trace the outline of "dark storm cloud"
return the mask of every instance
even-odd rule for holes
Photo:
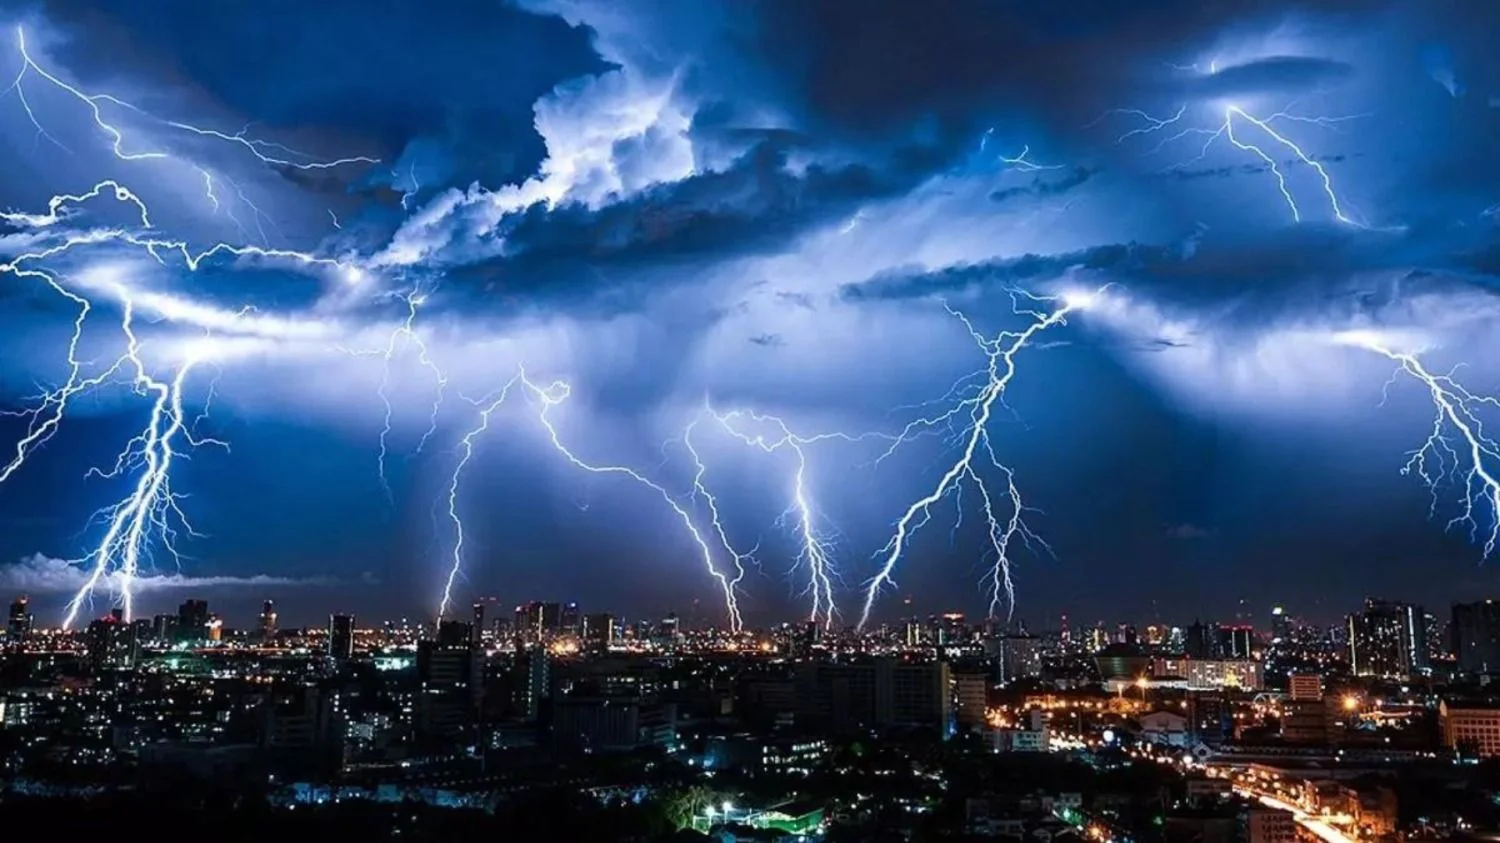
[[[1273,56],[1248,63],[1219,69],[1215,72],[1192,79],[1181,87],[1181,93],[1188,98],[1225,99],[1265,94],[1293,95],[1313,90],[1347,78],[1353,73],[1353,67],[1344,62],[1314,57],[1292,56]]]
[[[1097,174],[1098,170],[1084,167],[1076,167],[1065,176],[1048,178],[1037,176],[1029,184],[995,191],[990,194],[990,200],[1001,202],[1021,197],[1040,198],[1060,195],[1082,186]]]
[[[155,80],[158,89],[200,90],[231,113],[223,116],[277,129],[321,129],[373,143],[392,166],[409,143],[425,138],[433,141],[423,164],[426,186],[511,181],[529,174],[544,153],[532,124],[532,103],[563,80],[608,68],[590,48],[588,33],[555,18],[531,14],[506,3],[459,0],[438,11],[422,3],[298,2],[294,0],[160,0],[102,5],[81,0],[51,0],[44,5],[46,18],[71,36],[58,50],[58,57],[74,73],[91,84],[107,85],[127,76],[139,83]],[[233,133],[239,124],[214,127]]]
[[[1375,232],[1344,228],[1307,227],[1247,238],[1201,232],[1172,244],[1109,244],[1067,253],[1034,254],[930,270],[895,270],[841,288],[845,300],[905,299],[926,297],[976,288],[1036,288],[1075,272],[1091,281],[1120,281],[1164,300],[1208,306],[1229,300],[1251,307],[1285,309],[1326,299],[1355,297],[1372,307],[1391,294],[1387,284],[1450,281],[1493,287],[1500,276],[1500,245],[1484,234],[1477,237],[1463,229],[1414,229],[1404,232]],[[1375,288],[1356,286],[1384,273],[1386,278]]]
[[[1198,54],[1229,27],[1273,25],[1291,14],[1343,18],[1389,6],[1382,2],[1205,2],[1181,0],[1141,3],[1093,0],[1063,4],[990,2],[967,0],[928,4],[884,0],[856,5],[785,0],[761,5],[769,22],[762,30],[775,36],[765,49],[786,73],[803,80],[804,109],[827,125],[862,133],[886,134],[930,119],[952,131],[978,131],[997,114],[1021,108],[1028,117],[1063,118],[1053,128],[1067,131],[1079,115],[1128,101],[1125,94],[1138,95],[1141,81],[1162,78],[1163,60],[1186,53]],[[1296,58],[1256,61],[1194,86],[1196,94],[1298,89],[1348,73],[1348,68],[1329,60]]]
[[[1486,66],[1492,8],[1442,0],[1420,7],[1350,0],[1076,0],[1072,2],[619,2],[436,3],[264,2],[95,4],[58,0],[49,21],[74,40],[56,46],[57,66],[114,93],[117,80],[156,110],[233,131],[253,118],[277,141],[386,157],[372,172],[281,172],[313,207],[313,240],[328,234],[323,204],[342,194],[351,207],[333,248],[383,253],[393,226],[454,199],[403,261],[375,265],[373,283],[441,276],[418,325],[462,393],[516,359],[559,368],[578,388],[567,416],[592,457],[628,459],[630,445],[686,396],[739,388],[855,425],[950,378],[939,309],[907,300],[968,290],[983,305],[1002,287],[1045,289],[1061,279],[1116,282],[1151,305],[1196,316],[1182,333],[1147,326],[1120,338],[1051,332],[1034,346],[1070,349],[1038,359],[1013,395],[1018,411],[1040,420],[1022,477],[1063,543],[1059,572],[1139,577],[1135,563],[1224,541],[1224,569],[1257,557],[1227,545],[1250,518],[1277,560],[1323,526],[1303,510],[1264,517],[1265,500],[1312,490],[1337,461],[1319,454],[1278,472],[1232,466],[1218,437],[1186,429],[1179,397],[1121,373],[1126,356],[1162,363],[1185,345],[1215,356],[1220,312],[1254,330],[1330,306],[1378,309],[1408,290],[1455,283],[1500,285],[1500,230],[1478,214],[1498,200]],[[395,567],[431,557],[429,534],[394,542],[374,484],[374,433],[343,434],[380,424],[380,399],[425,417],[432,387],[342,357],[332,370],[301,364],[285,382],[228,364],[224,392],[232,402],[252,378],[273,419],[315,404],[339,432],[245,430],[234,438],[241,469],[192,483],[196,507],[223,502],[241,533],[214,531],[240,564],[313,565],[381,565],[391,600],[411,609]],[[1195,143],[1148,154],[1151,138],[1112,143],[1130,125],[1083,128],[1109,107],[1169,115],[1185,102],[1199,132],[1222,116],[1201,101],[1261,94],[1278,103],[1317,89],[1334,92],[1303,104],[1341,114],[1381,112],[1357,130],[1288,125],[1316,161],[1341,162],[1333,176],[1373,229],[1292,223],[1262,162],[1221,145],[1189,165]],[[528,521],[512,543],[475,538],[516,599],[555,596],[597,576],[600,599],[616,600],[621,558],[660,559],[660,535],[638,536],[615,521],[585,541],[570,499],[556,524]],[[307,314],[319,289],[246,273],[161,279],[161,287],[236,308],[250,302]],[[510,465],[467,500],[492,512],[523,512],[562,479]],[[1456,99],[1434,83],[1418,49],[1431,30],[1469,93]],[[1285,161],[1306,220],[1326,219],[1310,167]],[[1057,170],[1021,175],[995,159],[1027,146]],[[402,303],[385,300],[391,312],[336,311],[382,335]],[[925,558],[939,600],[957,592],[952,565]],[[1260,478],[1261,495],[1220,512],[1198,510]],[[37,501],[69,500],[76,491],[70,465]],[[1111,420],[1078,436],[1080,394]],[[271,499],[298,515],[270,536],[263,506]],[[447,481],[452,453],[436,446],[419,466]],[[629,611],[663,609],[654,576]],[[851,547],[884,541],[884,512],[873,530],[850,530]],[[286,489],[285,464],[330,481]],[[1078,495],[1077,489],[1115,488],[1121,475],[1137,480],[1130,495]],[[4,332],[40,320],[8,302]],[[912,489],[901,482],[868,497],[896,506]],[[525,554],[548,563],[520,577],[511,566]],[[83,438],[111,443],[127,422],[112,418],[109,430]],[[872,363],[880,346],[896,346],[897,367]],[[1200,69],[1221,46],[1239,64]],[[1404,13],[1423,34],[1412,38],[1389,22]],[[1030,209],[1064,205],[1078,214],[1029,217]],[[737,529],[765,513],[735,507]],[[749,480],[723,469],[726,492]],[[1121,537],[1094,548],[1078,534]],[[870,276],[828,298],[830,284]],[[819,477],[842,480],[830,455]],[[551,456],[527,445],[511,457]],[[1378,89],[1379,101],[1341,99]],[[1205,594],[1224,590],[1219,568]]]
[[[538,204],[504,221],[497,231],[479,233],[480,238],[503,237],[505,256],[460,270],[463,277],[491,278],[502,274],[532,293],[589,282],[585,276],[614,266],[644,268],[666,261],[728,257],[777,250],[811,228],[850,216],[865,202],[898,197],[949,166],[958,152],[957,145],[906,146],[887,158],[869,163],[814,164],[795,172],[787,165],[792,149],[768,140],[745,154],[731,168],[649,188],[636,197],[595,209],[575,202],[550,209]],[[692,273],[680,273],[679,280],[692,281]]]

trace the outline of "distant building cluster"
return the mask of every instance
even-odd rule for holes
[[[353,613],[331,613],[324,625],[289,629],[269,599],[247,628],[230,627],[201,599],[187,599],[175,612],[129,622],[116,610],[69,634],[37,627],[25,596],[11,603],[5,633],[6,685],[0,688],[0,736],[12,737],[9,769],[40,769],[62,757],[74,768],[169,767],[215,775],[268,768],[297,785],[285,794],[290,803],[325,798],[324,783],[338,779],[341,797],[377,800],[440,793],[440,803],[490,808],[528,789],[558,786],[560,770],[591,770],[573,783],[613,797],[639,786],[617,776],[622,762],[574,765],[560,759],[667,758],[689,777],[801,779],[845,763],[864,741],[930,740],[1015,758],[1063,753],[1095,764],[1164,758],[1180,770],[1187,805],[1259,794],[1310,810],[1342,811],[1366,837],[1393,828],[1388,795],[1322,778],[1310,771],[1333,760],[1347,769],[1500,757],[1500,701],[1488,694],[1500,661],[1500,613],[1490,601],[1455,605],[1447,628],[1413,604],[1372,599],[1333,626],[1310,625],[1277,608],[1259,625],[1245,616],[1226,622],[1072,627],[1065,616],[1050,630],[1034,631],[1024,623],[972,622],[956,612],[909,618],[862,634],[804,622],[733,633],[667,615],[635,622],[565,602],[532,601],[501,612],[492,601],[432,624],[361,624]],[[856,799],[846,804],[723,807],[694,815],[693,827],[781,823],[806,834],[836,822],[858,822],[874,808]],[[1261,840],[1279,841],[1304,831],[1292,814],[1262,807],[1240,817]],[[1055,815],[1117,837],[1104,816],[1054,793]],[[1011,827],[991,800],[966,813],[970,829]]]

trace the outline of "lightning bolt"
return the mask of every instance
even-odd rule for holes
[[[174,159],[168,153],[158,150],[128,150],[124,129],[106,113],[107,109],[129,112],[164,126],[200,137],[223,141],[246,150],[263,164],[305,171],[330,169],[353,164],[379,164],[379,159],[362,156],[355,156],[324,160],[277,143],[248,136],[249,126],[233,134],[174,120],[164,120],[129,102],[110,94],[89,92],[69,83],[40,64],[29,52],[25,28],[16,27],[16,42],[21,64],[16,76],[0,96],[15,93],[18,101],[39,138],[44,138],[66,152],[72,152],[44,127],[26,93],[25,79],[32,74],[85,106],[94,124],[109,140],[110,151],[119,161],[132,162]],[[213,177],[207,170],[197,168],[204,178],[205,197],[215,211],[220,209],[220,198],[215,194]],[[257,226],[263,215],[235,184],[238,197],[255,215]]]
[[[447,513],[454,532],[450,568],[444,584],[438,614],[439,622],[446,616],[451,603],[453,587],[462,569],[465,536],[463,520],[459,512],[459,503],[461,478],[474,453],[476,441],[488,430],[491,417],[504,403],[511,389],[519,379],[518,375],[504,385],[500,391],[493,397],[474,402],[479,408],[479,420],[476,426],[465,433],[460,442],[459,449],[460,453],[451,475],[447,496]]]
[[[1020,172],[1033,172],[1059,170],[1063,169],[1063,165],[1046,165],[1038,164],[1028,159],[1030,148],[1027,144],[1016,157],[1001,156],[999,160],[1013,169]]]
[[[754,555],[758,549],[758,545],[749,551],[741,553],[735,549],[728,535],[716,496],[708,488],[705,481],[707,466],[692,440],[692,436],[697,424],[696,418],[686,427],[681,441],[692,459],[694,466],[692,497],[696,500],[701,498],[708,511],[710,524],[719,540],[720,544],[730,557],[731,563],[737,574],[731,584],[731,589],[743,578],[746,564],[753,564],[755,560]]]
[[[1311,170],[1316,176],[1332,217],[1340,223],[1363,228],[1364,224],[1351,218],[1326,166],[1273,124],[1279,121],[1298,123],[1332,129],[1341,123],[1370,116],[1366,114],[1335,116],[1305,116],[1292,113],[1291,106],[1264,117],[1253,114],[1238,104],[1227,103],[1217,112],[1218,120],[1210,126],[1183,125],[1189,109],[1185,104],[1169,117],[1159,117],[1139,109],[1122,108],[1109,110],[1088,125],[1092,126],[1111,116],[1130,117],[1140,124],[1118,135],[1115,142],[1121,144],[1135,136],[1164,135],[1147,154],[1154,154],[1187,137],[1203,138],[1198,153],[1172,168],[1180,170],[1203,160],[1216,141],[1220,140],[1261,162],[1273,176],[1280,196],[1296,224],[1305,219],[1303,210],[1287,181],[1286,164],[1300,165]],[[1271,153],[1269,147],[1291,157],[1284,161]],[[1205,78],[1218,72],[1217,64],[1211,64]],[[1201,72],[1193,65],[1192,72]]]
[[[227,447],[223,441],[197,436],[195,429],[210,407],[215,387],[210,383],[199,415],[189,419],[184,400],[193,373],[210,358],[208,342],[193,344],[167,375],[156,375],[146,361],[134,325],[137,302],[125,286],[111,288],[121,306],[120,325],[126,347],[117,359],[101,369],[79,358],[79,348],[85,326],[96,311],[95,302],[45,264],[72,251],[109,244],[137,247],[165,267],[177,260],[190,272],[213,258],[283,260],[309,267],[338,269],[351,284],[363,279],[362,270],[354,263],[301,251],[219,242],[200,250],[183,240],[156,235],[151,212],[140,195],[115,179],[97,182],[89,191],[52,196],[43,212],[0,211],[0,222],[23,230],[27,250],[0,263],[0,273],[38,281],[74,307],[73,328],[65,351],[66,376],[61,384],[44,392],[29,409],[6,414],[25,419],[26,429],[0,471],[0,484],[12,477],[55,435],[75,398],[86,392],[123,379],[137,395],[148,399],[150,409],[144,428],[125,445],[111,469],[90,471],[89,476],[132,479],[129,493],[121,500],[96,512],[90,523],[101,521],[106,525],[98,544],[84,557],[72,562],[89,567],[87,579],[67,606],[64,627],[71,627],[102,581],[115,586],[127,619],[133,615],[136,577],[155,549],[182,563],[176,544],[180,534],[196,535],[171,487],[171,469],[189,448],[209,444]],[[22,66],[1,96],[13,93],[38,136],[67,149],[42,123],[28,96],[27,79],[34,76],[84,105],[117,160],[135,162],[171,158],[166,152],[139,149],[110,114],[125,111],[156,121],[149,113],[113,95],[87,92],[67,82],[38,63],[29,51],[24,29],[15,31]],[[176,122],[156,120],[172,128],[231,142],[250,150],[263,164],[315,170],[373,159],[350,158],[329,162],[292,160],[300,152],[241,134],[229,135]],[[139,221],[135,229],[113,227],[53,234],[88,201],[110,197],[133,208]],[[202,178],[206,196],[215,212],[221,207],[213,173],[194,165]],[[223,179],[257,215],[257,226],[263,215],[233,182]]]
[[[180,564],[175,542],[178,526],[196,536],[178,503],[180,497],[172,492],[169,478],[178,440],[192,446],[213,444],[228,448],[221,440],[194,437],[183,406],[183,393],[189,374],[202,359],[192,353],[176,369],[170,379],[160,380],[150,374],[140,356],[140,342],[132,327],[133,304],[126,297],[121,324],[127,339],[126,349],[118,365],[133,368],[133,387],[138,394],[154,396],[145,429],[128,443],[109,471],[94,470],[89,473],[106,478],[118,477],[135,467],[139,470],[131,492],[123,500],[95,514],[109,525],[96,548],[86,558],[74,562],[93,566],[89,577],[68,604],[62,627],[72,628],[84,603],[90,599],[101,578],[112,572],[118,574],[120,595],[126,621],[133,617],[133,583],[154,536]]]
[[[809,578],[807,593],[811,596],[812,604],[809,620],[831,628],[837,612],[834,594],[834,582],[838,577],[834,562],[837,541],[834,532],[819,527],[820,518],[808,492],[808,460],[804,446],[830,439],[856,441],[866,436],[850,436],[836,433],[809,437],[798,437],[780,417],[747,410],[738,410],[720,413],[708,406],[707,411],[729,435],[745,444],[770,454],[788,450],[795,460],[789,507],[782,517],[795,519],[794,531],[800,545],[796,565],[807,567]],[[744,431],[738,425],[745,421],[768,427],[774,432],[769,437]]]
[[[528,380],[523,369],[518,380],[539,404],[538,420],[545,430],[552,446],[565,460],[576,468],[592,474],[622,476],[655,493],[679,519],[697,550],[708,573],[715,580],[723,594],[731,630],[736,633],[742,630],[743,624],[738,604],[737,588],[745,574],[742,564],[744,557],[725,544],[731,560],[732,573],[721,570],[715,559],[716,555],[709,541],[697,524],[691,512],[664,487],[633,468],[619,465],[590,463],[577,456],[563,441],[551,417],[551,411],[565,402],[571,393],[571,386],[562,380],[543,386]]]
[[[996,404],[1003,401],[1003,396],[1016,371],[1015,358],[1040,332],[1065,323],[1067,315],[1088,305],[1097,293],[1047,297],[1018,292],[1012,294],[1017,314],[1032,320],[1022,331],[1002,331],[992,338],[985,336],[959,315],[987,359],[982,382],[971,396],[960,386],[972,379],[962,379],[954,386],[964,397],[946,411],[908,424],[892,447],[932,428],[952,425],[962,417],[959,453],[931,492],[911,503],[896,523],[892,537],[875,555],[881,562],[877,574],[868,581],[858,628],[865,628],[882,588],[894,584],[893,573],[914,534],[931,520],[933,506],[968,483],[980,495],[995,563],[991,571],[991,614],[996,612],[1003,595],[1013,601],[1014,592],[1010,574],[1010,548],[1017,539],[1046,548],[1045,544],[1026,526],[1022,516],[1026,510],[1011,470],[1000,461],[987,432]],[[1007,518],[997,517],[994,495],[975,461],[982,454],[1004,479],[1011,515]]]
[[[447,376],[431,357],[429,348],[415,328],[419,308],[427,302],[426,296],[415,290],[408,294],[397,296],[407,304],[407,316],[390,334],[386,347],[380,353],[384,362],[381,379],[377,391],[384,410],[382,429],[379,438],[378,472],[381,485],[389,502],[394,502],[394,495],[390,486],[386,467],[389,454],[389,438],[393,430],[393,417],[394,409],[389,396],[391,366],[401,348],[416,347],[418,363],[431,373],[436,385],[436,394],[429,413],[429,425],[416,446],[415,453],[420,453],[437,430],[439,414],[448,382]],[[358,355],[368,355],[376,352],[352,352]]]
[[[1488,558],[1500,541],[1500,477],[1496,477],[1495,466],[1500,464],[1500,446],[1486,433],[1480,413],[1485,408],[1500,409],[1500,399],[1475,394],[1454,379],[1453,373],[1437,374],[1424,367],[1417,353],[1396,350],[1384,339],[1373,332],[1355,331],[1335,335],[1335,342],[1364,349],[1386,357],[1398,366],[1392,378],[1403,373],[1427,388],[1435,413],[1430,431],[1422,446],[1412,452],[1401,473],[1416,476],[1433,491],[1429,515],[1435,515],[1439,504],[1438,490],[1445,482],[1456,481],[1462,490],[1460,512],[1446,524],[1446,529],[1468,524],[1471,540],[1479,541],[1482,534],[1483,557]]]

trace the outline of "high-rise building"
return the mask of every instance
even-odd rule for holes
[[[1184,644],[1184,654],[1192,658],[1217,658],[1219,654],[1219,640],[1215,629],[1196,620],[1191,626],[1187,627]]]
[[[1279,643],[1289,641],[1291,637],[1291,619],[1281,606],[1275,606],[1272,610],[1272,620],[1271,625],[1272,643]]]
[[[551,677],[550,664],[546,650],[538,647],[529,649],[518,655],[514,663],[512,687],[514,691],[513,708],[524,720],[532,721],[540,716],[542,702],[551,696]]]
[[[676,613],[668,613],[660,622],[657,628],[657,634],[662,642],[669,644],[675,644],[681,641],[681,632],[680,619]]]
[[[161,644],[167,644],[178,640],[177,631],[179,620],[179,615],[159,614],[153,617],[151,624],[151,638]]]
[[[562,631],[562,604],[554,602],[540,603],[540,627],[543,637],[550,637]]]
[[[1492,599],[1468,604],[1455,604],[1452,608],[1452,625],[1453,651],[1461,671],[1472,674],[1500,673],[1500,604]]]
[[[261,640],[269,642],[277,636],[277,615],[273,601],[265,600],[259,618],[259,633]]]
[[[482,642],[484,626],[484,619],[485,609],[483,603],[474,603],[472,609],[473,613],[471,631],[471,644],[476,647],[480,646]]]
[[[1029,635],[1008,635],[999,639],[998,675],[999,681],[1002,685],[1011,683],[1022,679],[1035,677],[1041,675],[1040,639]]]
[[[9,605],[7,631],[10,638],[14,640],[23,640],[29,636],[33,627],[33,616],[29,609],[29,598],[23,595]]]
[[[1421,608],[1410,604],[1367,599],[1364,611],[1349,616],[1347,620],[1351,671],[1357,676],[1404,678],[1429,671],[1426,631]]]
[[[1218,634],[1217,657],[1225,659],[1247,659],[1252,658],[1253,631],[1251,627],[1243,625],[1225,625],[1218,628]]]
[[[808,619],[792,629],[791,651],[794,658],[804,658],[811,657],[815,648],[822,644],[824,627],[816,620]]]
[[[133,625],[124,622],[122,610],[114,609],[109,616],[91,621],[86,630],[88,662],[95,672],[107,669],[129,668],[134,665],[138,652]]]
[[[178,611],[178,618],[176,632],[178,640],[189,643],[197,643],[206,640],[208,636],[209,611],[207,601],[196,599],[189,599],[181,604]]]
[[[473,641],[473,629],[471,625],[462,621],[450,620],[439,621],[437,628],[436,640],[439,646],[451,648],[468,648]]]
[[[483,687],[483,651],[477,644],[474,625],[460,621],[448,620],[439,623],[436,638],[420,642],[418,646],[416,665],[421,690],[417,700],[416,720],[419,733],[426,738],[448,738],[461,733],[475,722]]]
[[[543,603],[533,601],[517,606],[515,613],[514,631],[517,638],[524,642],[534,642],[540,640],[542,632]]]
[[[793,671],[797,723],[817,724],[841,730],[893,727],[924,727],[946,730],[952,713],[951,673],[948,662],[903,663],[893,658],[882,657],[865,662],[833,662],[806,660],[797,662]]]
[[[583,620],[582,635],[584,646],[594,651],[604,651],[614,644],[616,622],[614,616],[609,614],[590,614],[585,616]]]
[[[583,618],[579,605],[575,602],[570,602],[560,606],[558,618],[558,627],[555,632],[573,635],[579,634]]]
[[[337,660],[347,660],[352,657],[354,641],[354,616],[350,615],[335,614],[330,616],[328,639],[328,655]]]

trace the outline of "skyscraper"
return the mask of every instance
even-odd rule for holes
[[[350,615],[337,615],[330,615],[328,642],[328,655],[337,660],[347,660],[352,657],[354,640],[354,617]]]
[[[584,617],[582,638],[587,648],[596,651],[607,651],[614,641],[616,622],[614,616],[607,614],[589,614]]]
[[[541,603],[540,614],[540,633],[545,637],[553,636],[563,630],[562,604],[553,602]]]
[[[33,626],[33,616],[29,610],[29,598],[23,595],[10,604],[7,629],[10,638],[14,640],[22,640],[29,636]]]
[[[540,713],[542,701],[550,697],[551,688],[549,659],[546,650],[539,648],[532,648],[518,655],[513,666],[513,707],[518,715],[529,721],[536,720]]]
[[[1212,628],[1196,620],[1187,628],[1184,644],[1185,655],[1192,658],[1216,658],[1219,653],[1219,641]]]
[[[189,599],[181,604],[178,611],[178,619],[176,631],[179,640],[188,643],[196,643],[205,640],[208,634],[209,611],[207,601],[196,599]]]
[[[263,604],[262,611],[259,617],[259,631],[261,640],[268,642],[274,639],[277,633],[277,615],[273,601],[267,599]]]
[[[128,668],[134,664],[137,654],[137,644],[134,625],[124,622],[122,610],[114,609],[109,616],[91,621],[87,628],[87,653],[89,665],[95,672],[107,669]]]
[[[421,692],[417,699],[416,719],[419,735],[426,739],[448,738],[461,733],[475,722],[483,687],[484,674],[483,667],[484,653],[477,645],[476,626],[453,619],[439,622],[436,638],[419,642],[416,663]]]
[[[1471,674],[1500,673],[1500,603],[1491,600],[1465,604],[1455,604],[1452,608],[1452,632],[1454,653],[1457,658],[1460,670]]]
[[[483,634],[485,609],[483,603],[475,603],[472,608],[473,616],[471,631],[471,644],[476,647],[481,646]]]
[[[1367,599],[1364,611],[1347,617],[1351,670],[1355,675],[1400,678],[1427,672],[1429,668],[1426,629],[1421,608],[1411,604]]]
[[[582,621],[581,611],[577,602],[570,602],[560,606],[559,627],[559,632],[575,635],[580,633]]]
[[[1219,639],[1217,653],[1220,658],[1235,659],[1247,659],[1252,658],[1253,631],[1251,627],[1243,625],[1219,626],[1218,633]]]
[[[515,624],[514,631],[517,638],[524,642],[536,642],[542,637],[543,603],[533,601],[517,606],[515,613]]]
[[[1272,609],[1272,620],[1271,631],[1273,644],[1288,641],[1291,637],[1291,619],[1280,605]]]
[[[1032,636],[1023,634],[1014,634],[999,639],[999,650],[997,664],[1000,684],[1008,684],[1018,680],[1041,675],[1040,640]]]

